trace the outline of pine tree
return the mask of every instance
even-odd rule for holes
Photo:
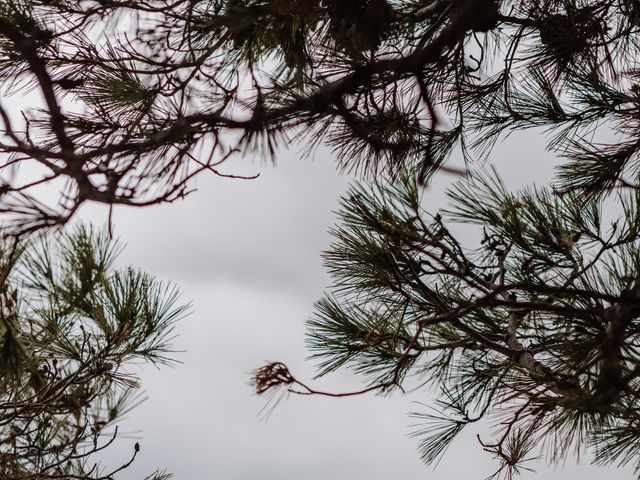
[[[406,382],[421,391],[437,390],[436,407],[415,414],[421,456],[426,463],[435,463],[465,425],[487,420],[497,433],[493,439],[479,438],[481,446],[501,461],[495,478],[510,478],[532,459],[546,457],[551,464],[563,463],[570,454],[591,450],[596,464],[621,466],[631,462],[640,472],[640,409],[640,359],[637,346],[640,336],[640,189],[617,191],[620,216],[609,224],[602,219],[602,198],[573,192],[562,195],[548,188],[528,189],[511,194],[493,171],[460,181],[449,192],[450,208],[434,214],[423,210],[420,189],[414,178],[371,186],[355,185],[342,200],[338,226],[332,231],[334,241],[324,257],[334,282],[329,294],[316,304],[316,313],[308,323],[308,345],[319,365],[319,376],[347,366],[363,376],[368,385],[364,390],[334,395],[358,394],[373,391],[383,394],[403,389]],[[258,370],[254,379],[257,394],[285,392],[327,395],[298,381],[283,364],[271,364]],[[461,222],[474,224],[483,234],[478,245],[465,244],[451,232],[451,225]]]
[[[114,270],[112,263],[120,248],[107,235],[98,233],[86,227],[78,227],[71,232],[27,241],[4,241],[0,255],[0,480],[52,479],[109,479],[129,466],[137,456],[141,446],[135,442],[130,458],[115,468],[97,464],[96,454],[116,442],[118,420],[142,400],[137,392],[139,381],[127,368],[133,362],[145,361],[160,365],[171,362],[171,335],[173,323],[185,314],[185,307],[176,305],[178,291],[132,268]],[[161,471],[149,477],[158,480],[167,477]]]
[[[193,178],[201,172],[234,176],[221,165],[236,155],[251,152],[275,158],[279,148],[302,142],[311,149],[322,142],[334,150],[340,168],[377,177],[416,173],[424,184],[433,171],[444,168],[450,153],[461,151],[467,161],[486,156],[501,135],[540,125],[555,131],[548,146],[570,159],[565,172],[571,188],[605,189],[630,181],[623,175],[635,165],[638,95],[636,65],[640,8],[635,0],[255,0],[127,0],[118,2],[85,0],[1,0],[0,5],[0,82],[3,96],[33,91],[38,97],[26,107],[2,110],[2,211],[10,214],[19,232],[65,223],[84,201],[141,206],[180,199],[191,191]],[[38,189],[59,181],[66,187],[59,205],[43,204]],[[587,140],[595,131],[619,129],[624,139],[606,147]],[[25,171],[30,163],[41,173],[33,178],[11,177],[9,166]]]
[[[593,448],[597,463],[636,463],[638,373],[635,336],[640,303],[638,279],[638,169],[640,93],[638,69],[640,10],[637,0],[123,0],[0,0],[0,79],[2,94],[36,92],[40,103],[18,111],[0,107],[2,126],[0,208],[11,237],[66,223],[84,201],[141,206],[177,200],[190,193],[192,178],[203,172],[232,177],[221,166],[236,155],[251,152],[274,158],[279,148],[303,141],[311,150],[321,142],[334,150],[340,168],[376,179],[373,188],[356,186],[343,203],[335,243],[325,257],[336,282],[334,292],[319,303],[308,339],[324,373],[351,364],[371,382],[360,392],[400,390],[409,374],[418,373],[441,389],[441,414],[416,414],[426,424],[419,433],[424,459],[432,463],[465,425],[495,412],[508,420],[498,436],[481,444],[503,462],[498,476],[515,473],[537,444],[550,449],[552,463],[572,448]],[[437,170],[468,175],[445,164],[452,155],[461,155],[471,171],[475,159],[486,159],[499,139],[528,128],[545,128],[548,147],[562,159],[554,186],[512,194],[497,180],[472,174],[451,191],[452,210],[441,214],[422,211],[419,187],[432,181]],[[254,379],[258,394],[285,390],[321,394],[294,377],[284,364],[275,363],[258,370]],[[462,245],[446,226],[455,221],[473,222],[485,230],[479,246]],[[59,205],[43,204],[38,189],[60,181],[65,187]],[[601,205],[609,197],[621,206],[621,218],[610,226],[602,222]],[[30,163],[44,172],[36,178],[23,178]]]

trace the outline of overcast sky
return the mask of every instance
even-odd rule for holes
[[[141,377],[150,399],[131,414],[122,428],[132,435],[107,452],[104,460],[118,466],[127,457],[135,439],[141,439],[142,450],[138,461],[121,478],[140,479],[158,467],[174,473],[176,479],[292,480],[339,479],[484,479],[496,465],[480,447],[471,428],[457,440],[434,471],[420,463],[415,440],[407,437],[412,422],[406,413],[424,408],[413,402],[429,402],[429,395],[421,392],[382,398],[371,395],[340,399],[292,396],[280,404],[266,423],[257,416],[265,400],[253,396],[247,384],[250,371],[268,360],[283,360],[299,378],[310,379],[314,372],[304,347],[304,323],[329,282],[318,255],[329,244],[328,228],[333,224],[339,195],[344,192],[351,178],[336,173],[331,153],[320,151],[314,159],[300,158],[294,150],[282,153],[275,167],[248,158],[227,165],[229,172],[261,172],[260,178],[252,181],[229,180],[203,174],[197,181],[198,191],[179,203],[144,209],[119,208],[114,212],[115,232],[127,246],[120,258],[120,264],[130,264],[181,286],[184,301],[193,302],[192,314],[178,325],[175,347],[185,351],[176,357],[184,363],[172,369],[144,369]],[[548,180],[553,164],[535,133],[497,148],[493,158],[509,185],[520,185]],[[530,465],[538,471],[520,478],[568,479],[573,478],[629,478],[630,470],[599,469],[570,459],[565,466],[552,471],[535,462]],[[325,390],[342,391],[362,388],[358,378],[344,372],[324,378],[316,384]],[[442,175],[427,192],[424,205],[432,212],[444,204],[443,191],[452,178]],[[101,207],[89,206],[82,209],[80,216],[102,226],[107,214]]]

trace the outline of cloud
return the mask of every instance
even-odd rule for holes
[[[247,384],[249,372],[267,360],[284,360],[299,378],[312,379],[314,366],[305,360],[304,323],[329,280],[318,255],[331,241],[326,229],[335,221],[333,213],[349,179],[337,174],[328,155],[312,161],[300,161],[289,154],[275,167],[257,165],[263,174],[257,181],[236,181],[207,176],[198,179],[198,191],[181,203],[145,209],[118,208],[115,212],[116,232],[128,246],[120,260],[180,284],[186,300],[193,300],[193,315],[180,323],[176,347],[185,351],[177,356],[184,363],[172,369],[144,369],[142,377],[150,399],[131,414],[123,426],[124,431],[141,431],[141,457],[122,478],[140,479],[159,466],[175,473],[177,480],[197,478],[240,480],[341,480],[436,479],[485,478],[496,466],[476,441],[474,429],[464,433],[452,446],[434,473],[420,463],[415,440],[407,438],[411,421],[406,414],[417,409],[414,400],[429,403],[428,393],[382,398],[371,395],[341,399],[291,396],[279,405],[267,423],[257,417],[264,400],[253,396]],[[495,160],[508,185],[520,185],[549,179],[553,165],[536,136],[524,136],[525,144],[498,147]],[[564,467],[555,472],[535,464],[538,472],[520,478],[600,478],[602,471],[593,467]],[[341,371],[317,382],[323,390],[346,391],[361,388],[360,378]],[[446,202],[444,191],[454,178],[441,176],[425,194],[425,207],[432,213]],[[134,440],[125,438],[117,447],[105,451],[104,460],[117,465],[130,454]],[[100,224],[106,220],[106,209],[90,205],[83,208],[82,215]],[[606,470],[609,479],[630,477],[628,470]],[[244,164],[244,173],[251,173],[256,164]]]

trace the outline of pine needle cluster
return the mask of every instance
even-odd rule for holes
[[[143,361],[158,365],[171,363],[172,325],[187,312],[185,307],[177,304],[178,292],[172,287],[158,283],[147,275],[133,269],[114,270],[112,261],[120,248],[107,236],[85,227],[78,227],[72,232],[36,240],[2,243],[0,256],[0,478],[10,480],[75,478],[80,479],[109,479],[130,466],[141,448],[136,442],[130,458],[120,466],[110,469],[98,463],[97,453],[113,444],[118,434],[117,422],[143,399],[138,391],[139,380],[131,371],[131,363]],[[158,480],[165,477],[158,472],[151,477]]]
[[[409,380],[438,393],[438,409],[414,413],[422,458],[429,464],[437,461],[464,426],[482,419],[495,427],[495,438],[479,440],[483,448],[501,460],[500,475],[512,476],[524,461],[545,456],[550,463],[561,463],[571,454],[592,450],[595,463],[638,466],[638,405],[640,401],[640,360],[638,353],[640,305],[640,216],[638,190],[617,192],[622,214],[608,225],[602,218],[602,199],[572,194],[558,195],[548,189],[530,189],[510,194],[495,173],[461,181],[450,191],[450,209],[431,216],[420,204],[421,190],[414,179],[371,187],[355,185],[343,200],[339,225],[333,230],[334,242],[324,256],[334,281],[331,291],[316,306],[316,312],[308,324],[308,343],[323,375],[345,366],[353,369],[381,392],[399,389]],[[484,234],[478,245],[470,245],[451,233],[451,226],[460,222],[476,224]]]

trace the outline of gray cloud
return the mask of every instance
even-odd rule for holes
[[[199,191],[181,203],[143,210],[121,209],[115,210],[116,232],[128,245],[121,260],[178,283],[184,291],[184,298],[193,300],[193,315],[179,324],[176,347],[186,351],[177,357],[184,363],[172,369],[143,369],[143,380],[150,397],[124,424],[125,431],[142,430],[142,454],[125,478],[140,478],[159,466],[175,473],[177,478],[296,480],[345,479],[484,479],[496,467],[475,439],[476,429],[465,433],[452,447],[434,472],[419,462],[415,440],[407,438],[411,421],[405,413],[421,408],[412,401],[430,402],[428,393],[386,398],[367,396],[345,399],[294,397],[283,400],[266,423],[256,415],[265,403],[252,395],[247,384],[248,372],[267,360],[284,360],[300,378],[312,379],[314,366],[305,361],[304,322],[329,281],[318,256],[331,240],[325,230],[333,223],[339,195],[345,190],[349,178],[337,175],[328,155],[320,156],[315,162],[301,161],[288,154],[275,168],[265,167],[259,180],[250,182],[201,177],[198,181]],[[509,184],[519,185],[548,180],[554,162],[545,154],[536,135],[524,135],[524,143],[501,146],[497,150],[497,165]],[[567,467],[552,471],[534,462],[537,473],[526,473],[522,479],[599,478],[604,471],[587,465],[573,466],[573,459],[567,459]],[[336,391],[359,389],[359,380],[346,371],[318,381],[319,388]],[[425,206],[431,211],[445,203],[444,190],[453,179],[442,175],[425,194]],[[133,440],[124,440],[106,453],[104,460],[118,464],[128,453]],[[94,206],[83,209],[83,217],[103,223],[106,211]],[[629,477],[629,470],[605,470],[610,479]]]

